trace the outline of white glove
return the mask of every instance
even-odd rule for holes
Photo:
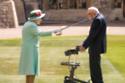
[[[52,32],[56,35],[61,35],[62,34],[62,30],[58,29],[56,30],[55,30]]]

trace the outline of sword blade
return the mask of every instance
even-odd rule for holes
[[[76,25],[82,22],[88,22],[88,20],[86,19],[79,21],[75,23],[65,26],[62,26],[64,27],[59,30],[62,31],[71,27],[72,26]]]

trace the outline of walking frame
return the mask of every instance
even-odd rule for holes
[[[68,56],[66,57],[68,57],[68,61],[66,62],[61,62],[61,65],[66,66],[68,66],[69,70],[69,75],[64,77],[64,83],[90,83],[90,80],[87,81],[81,80],[75,77],[75,71],[80,65],[80,63],[76,62],[76,57],[77,59],[78,52],[76,53],[74,53]],[[73,58],[75,59],[71,61],[71,55],[72,55],[76,56]],[[66,54],[65,53],[65,55],[66,55]]]

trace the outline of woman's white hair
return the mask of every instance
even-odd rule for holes
[[[97,14],[99,14],[100,13],[98,9],[99,8],[94,7],[90,7],[89,6],[88,11],[93,11]]]

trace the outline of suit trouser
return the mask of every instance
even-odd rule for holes
[[[103,80],[101,68],[101,58],[100,54],[95,54],[89,53],[89,60],[90,68],[90,72],[92,83],[104,83]]]

